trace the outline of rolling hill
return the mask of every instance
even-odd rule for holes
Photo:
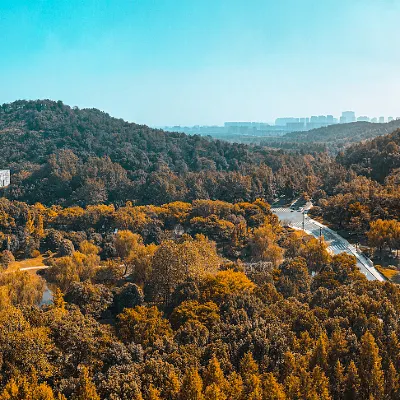
[[[264,138],[261,143],[268,146],[277,148],[290,149],[304,148],[304,144],[322,145],[332,153],[337,153],[350,145],[362,141],[391,133],[400,127],[400,120],[396,120],[389,123],[381,123],[358,122],[346,124],[341,124],[315,129],[305,132],[294,132],[288,133],[281,137],[277,138]]]
[[[12,183],[6,194],[13,199],[48,204],[83,205],[107,202],[121,203],[131,199],[140,204],[163,203],[170,201],[208,198],[232,201],[250,200],[259,197],[271,200],[276,194],[283,193],[292,195],[304,191],[304,176],[314,175],[321,166],[330,161],[326,155],[306,156],[275,151],[259,146],[248,146],[177,133],[169,133],[114,118],[99,110],[71,108],[60,101],[39,100],[35,101],[18,101],[0,106],[0,167],[12,169]]]
[[[350,168],[358,174],[364,175],[382,183],[390,175],[396,175],[398,180],[400,180],[400,128],[398,130],[390,134],[350,146],[345,152],[339,154],[337,158],[338,162],[347,168]]]

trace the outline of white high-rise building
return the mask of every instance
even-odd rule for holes
[[[354,111],[344,111],[343,113],[342,111],[341,123],[347,123],[356,122],[356,118],[355,113]]]
[[[10,183],[10,170],[0,170],[0,188],[8,186]]]

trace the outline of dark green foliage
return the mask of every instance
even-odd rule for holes
[[[349,147],[345,152],[338,155],[337,161],[348,168],[350,168],[358,174],[367,176],[381,183],[383,183],[388,176],[393,174],[393,178],[396,178],[399,183],[399,170],[394,175],[394,171],[400,167],[400,129],[390,134],[372,140]]]
[[[114,302],[113,307],[116,314],[118,314],[123,311],[124,308],[133,308],[142,305],[144,301],[144,295],[142,289],[135,284],[131,283],[127,283],[120,287],[117,292],[114,296]]]
[[[149,204],[158,204],[178,200],[192,200],[198,198],[220,199],[233,202],[254,200],[259,197],[272,200],[276,194],[283,193],[292,196],[307,190],[300,176],[318,173],[321,163],[330,162],[325,155],[316,155],[314,160],[295,154],[291,155],[261,147],[232,144],[198,136],[189,136],[177,133],[168,133],[114,118],[96,109],[77,109],[48,100],[19,101],[0,106],[0,165],[10,167],[12,171],[12,183],[7,192],[7,196],[32,203],[39,202],[46,204],[83,205],[111,202],[119,204],[128,200]]]

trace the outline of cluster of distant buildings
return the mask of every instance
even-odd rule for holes
[[[338,124],[343,124],[357,122],[384,123],[393,121],[395,118],[390,116],[386,119],[382,116],[378,118],[376,117],[370,118],[367,116],[362,116],[356,117],[355,111],[344,111],[339,119],[334,117],[333,115],[329,115],[313,116],[309,118],[295,118],[291,117],[285,118],[277,118],[275,122],[275,126],[279,126],[289,131],[305,131],[318,128],[325,127],[331,125]],[[400,120],[400,117],[396,118]]]
[[[10,183],[10,170],[0,170],[0,188],[8,186]]]
[[[298,131],[305,131],[337,124],[342,124],[356,122],[384,123],[393,121],[395,118],[391,116],[386,119],[384,116],[370,118],[367,116],[361,116],[357,117],[354,111],[344,111],[340,118],[336,118],[332,115],[326,115],[306,117],[302,118],[290,117],[277,118],[274,125],[263,122],[225,122],[223,126],[202,126],[198,125],[194,126],[171,126],[163,127],[164,131],[177,132],[224,137],[225,136],[238,135],[261,136],[278,136],[286,133]],[[400,119],[398,116],[396,119]]]

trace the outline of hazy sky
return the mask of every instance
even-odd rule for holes
[[[271,121],[280,116],[305,116],[323,114],[338,114],[347,108],[371,116],[400,116],[400,0],[0,0],[0,103],[23,99],[49,98],[80,107],[96,107],[128,120],[151,125],[220,124],[226,121]]]

